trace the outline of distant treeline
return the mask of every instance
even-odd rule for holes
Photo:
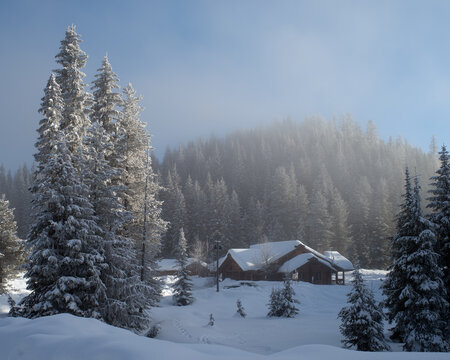
[[[163,217],[171,223],[163,241],[163,256],[174,256],[181,227],[185,232],[191,255],[211,259],[214,241],[220,240],[223,254],[230,247],[239,248],[266,241],[298,239],[319,250],[335,249],[354,260],[358,259],[362,267],[384,268],[390,262],[389,239],[395,232],[395,219],[401,199],[405,166],[409,166],[413,175],[418,174],[425,195],[428,188],[429,178],[433,176],[438,166],[436,145],[432,143],[428,154],[400,139],[384,141],[378,137],[374,124],[369,122],[365,130],[350,118],[328,121],[315,118],[298,123],[288,120],[278,122],[252,130],[238,131],[223,138],[213,136],[206,140],[200,139],[174,149],[169,148],[161,161],[153,159],[154,168],[166,190],[159,195],[164,200]],[[31,171],[25,164],[13,174],[0,165],[0,194],[4,193],[15,210],[19,238],[25,239],[29,228],[31,208],[29,188],[31,183]]]
[[[17,234],[19,238],[24,239],[27,237],[28,232],[31,222],[31,192],[29,191],[32,181],[32,172],[26,164],[21,167],[13,174],[10,170],[7,171],[2,163],[0,166],[0,198],[2,193],[10,203],[10,207],[14,209],[14,214],[17,225]]]
[[[242,248],[254,243],[298,239],[321,251],[329,249],[337,250],[354,260],[358,259],[362,267],[382,268],[390,262],[389,239],[395,232],[395,218],[403,189],[404,170],[407,165],[418,177],[426,195],[429,179],[437,169],[436,144],[431,144],[428,154],[400,139],[385,141],[380,139],[371,121],[364,130],[350,118],[328,121],[315,117],[300,123],[286,120],[252,130],[238,131],[224,138],[212,137],[207,140],[200,139],[167,151],[162,161],[155,158],[153,163],[166,190],[161,196],[164,201],[163,217],[171,223],[165,237],[163,256],[173,256],[176,247],[180,227],[184,229],[191,253],[195,256],[212,257],[212,248],[216,240],[220,240],[223,254],[229,247]]]

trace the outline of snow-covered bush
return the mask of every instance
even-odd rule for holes
[[[345,348],[351,348],[356,345],[356,350],[363,351],[380,351],[389,350],[389,346],[386,343],[383,332],[383,321],[385,317],[383,313],[375,301],[373,292],[365,286],[361,275],[358,268],[354,272],[353,288],[348,295],[348,306],[343,308],[338,315],[341,319],[340,331],[344,337],[343,343]]]
[[[215,321],[215,320],[212,313],[210,315],[208,326],[213,326]]]
[[[269,312],[267,316],[272,317],[295,317],[296,314],[298,314],[298,310],[295,304],[299,302],[295,299],[294,300],[295,293],[291,285],[288,279],[284,284],[284,289],[272,289],[271,296],[270,294]]]
[[[183,229],[180,230],[178,249],[177,261],[179,268],[176,275],[178,279],[174,286],[174,293],[173,297],[174,301],[177,306],[184,306],[189,305],[195,300],[192,296],[192,282],[189,276],[189,272],[187,269],[187,242],[184,233]]]
[[[243,307],[240,299],[238,299],[237,302],[237,314],[242,317],[245,318],[246,316],[245,310],[244,307]]]

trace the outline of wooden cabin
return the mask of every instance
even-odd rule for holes
[[[280,281],[287,277],[299,281],[305,281],[317,284],[345,284],[345,271],[354,270],[351,262],[336,251],[329,251],[322,254],[304,244],[298,240],[290,240],[292,241],[272,242],[252,245],[247,249],[230,249],[227,253],[225,257],[221,259],[219,267],[219,273],[223,279],[228,278],[236,280],[257,280]]]

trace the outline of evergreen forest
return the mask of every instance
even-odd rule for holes
[[[395,231],[395,218],[401,199],[404,170],[406,165],[420,178],[424,192],[428,191],[428,180],[438,168],[437,145],[431,139],[430,150],[427,154],[400,138],[384,141],[378,136],[374,122],[369,122],[364,130],[354,119],[347,117],[328,121],[318,118],[311,118],[299,123],[289,120],[280,121],[251,130],[239,130],[223,138],[214,136],[167,149],[161,162],[155,157],[152,163],[165,189],[161,196],[163,202],[163,218],[171,223],[163,241],[163,257],[174,257],[180,227],[184,229],[191,255],[207,258],[212,256],[210,249],[215,241],[220,241],[224,252],[229,248],[243,248],[255,243],[298,239],[319,251],[336,250],[361,264],[365,268],[385,268],[390,262],[389,242]]]

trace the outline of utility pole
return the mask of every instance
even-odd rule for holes
[[[216,291],[219,292],[219,250],[222,249],[222,245],[221,247],[220,242],[217,238],[215,241],[214,249],[216,250]]]

